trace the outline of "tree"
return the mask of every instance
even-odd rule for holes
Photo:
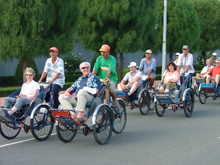
[[[109,44],[111,48],[111,52],[115,57],[118,52],[120,55],[120,59],[121,65],[120,71],[123,71],[124,67],[124,60],[123,53],[128,52],[134,52],[138,50],[142,49],[148,44],[149,46],[153,44],[151,40],[154,28],[154,18],[152,17],[153,9],[149,7],[151,7],[152,0],[145,1],[147,0],[123,0],[119,1],[111,0],[81,0],[81,17],[78,24],[77,29],[77,36],[85,47],[95,51],[99,49],[102,44]]]
[[[220,29],[219,31],[220,23],[220,1],[216,0],[193,0],[195,3],[195,5],[194,5],[198,15],[200,23],[201,28],[200,41],[201,42],[200,49],[201,54],[205,63],[207,56],[207,51],[214,51],[215,49],[219,49],[220,45]]]
[[[169,57],[171,62],[173,56],[173,52],[177,51],[181,51],[183,45],[189,45],[191,51],[197,51],[200,45],[200,27],[198,17],[196,11],[195,11],[193,3],[188,0],[169,0],[167,4],[167,44],[166,42],[167,48],[167,53],[168,51],[170,55]],[[156,20],[160,21],[156,24],[157,36],[157,42],[156,47],[157,49],[161,49],[162,45],[163,23],[163,0],[159,0],[156,4],[155,10],[158,15],[157,14],[158,19]]]
[[[73,32],[78,16],[78,1],[76,0],[61,1],[59,0],[17,0],[1,0],[0,21],[0,60],[5,60],[8,58],[12,58],[17,57],[23,62],[23,71],[27,65],[27,58],[33,58],[40,55],[45,54],[48,56],[48,51],[49,47],[55,46],[59,48],[59,52],[65,53],[70,52],[73,48]]]

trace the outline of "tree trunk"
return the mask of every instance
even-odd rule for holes
[[[206,51],[204,50],[202,50],[201,54],[202,54],[204,65],[206,62]]]
[[[170,52],[170,56],[169,54],[170,61],[173,61],[173,55],[171,50]]]
[[[124,74],[124,58],[123,53],[120,53],[120,73],[119,71],[120,75],[120,82]]]
[[[27,67],[27,58],[25,57],[24,56],[22,60],[23,68],[23,82],[25,82],[25,79],[24,72]]]

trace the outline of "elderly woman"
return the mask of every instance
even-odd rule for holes
[[[25,72],[24,73],[26,81],[22,86],[19,96],[16,97],[18,98],[7,97],[5,98],[4,103],[4,107],[7,108],[11,108],[11,111],[8,111],[8,114],[11,115],[16,112],[16,111],[21,109],[23,105],[26,105],[31,103],[31,101],[37,97],[40,87],[38,83],[33,80],[33,79],[35,75],[35,71],[31,68],[26,68]]]
[[[177,86],[180,85],[180,76],[178,71],[175,70],[177,69],[175,63],[171,61],[171,62],[168,63],[166,67],[167,71],[165,75],[164,76],[164,82],[162,86],[160,87],[159,92],[173,92],[176,88],[177,90]]]

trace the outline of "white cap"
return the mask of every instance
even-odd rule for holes
[[[181,54],[178,52],[174,55],[179,56]]]
[[[136,62],[131,62],[129,66],[128,64],[129,69],[131,67],[137,67],[137,66]]]
[[[212,56],[217,56],[217,53],[213,52],[215,53],[212,53]]]
[[[148,49],[147,51],[146,49],[146,53],[152,54],[152,50]]]

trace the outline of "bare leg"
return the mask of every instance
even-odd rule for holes
[[[154,76],[151,75],[149,80],[150,80],[149,85],[149,89],[150,91],[154,83]]]
[[[206,83],[210,83],[211,79],[211,76],[209,74],[206,78]]]
[[[109,92],[113,100],[113,105],[117,105],[117,101],[115,92]]]
[[[129,96],[133,94],[136,90],[138,87],[139,83],[137,82],[135,82],[132,86],[128,94]]]
[[[216,88],[217,88],[219,83],[220,75],[218,75],[220,74],[216,75]]]

